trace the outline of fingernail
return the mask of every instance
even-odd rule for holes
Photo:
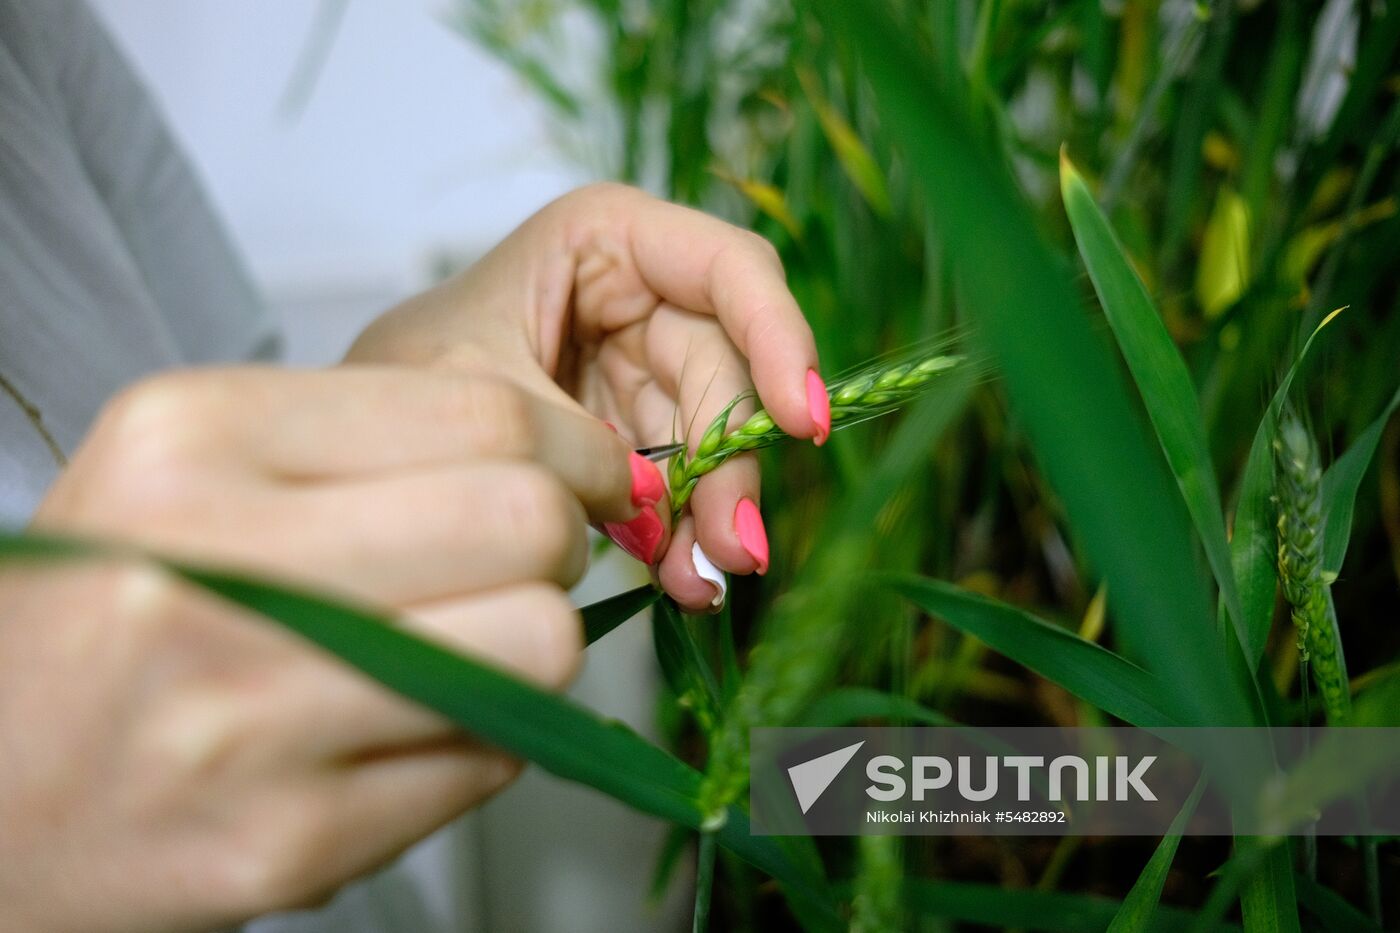
[[[634,505],[644,507],[653,505],[665,497],[666,487],[660,472],[656,465],[635,452],[629,452],[629,463],[632,475],[631,500]]]
[[[708,557],[701,548],[698,542],[692,544],[692,561],[698,576],[707,581],[715,588],[716,592],[710,603],[712,608],[718,608],[723,605],[727,591],[726,579],[724,574]]]
[[[821,446],[829,436],[831,428],[830,400],[824,383],[814,368],[807,371],[806,389],[809,412],[818,431],[812,440],[816,446]]]
[[[652,504],[646,504],[638,516],[627,522],[607,523],[603,525],[603,530],[616,544],[633,557],[649,565],[654,563],[657,549],[664,535],[664,527]]]
[[[757,563],[757,574],[764,575],[769,567],[769,546],[765,528],[758,507],[751,499],[745,498],[739,501],[734,514],[734,524],[741,546]]]

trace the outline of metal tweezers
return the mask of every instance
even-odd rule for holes
[[[637,448],[633,451],[638,455],[649,461],[656,463],[664,462],[676,454],[682,452],[687,445],[683,442],[678,442],[659,446]]]

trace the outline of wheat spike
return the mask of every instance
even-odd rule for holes
[[[1275,499],[1277,507],[1278,571],[1297,635],[1300,660],[1310,664],[1330,723],[1344,721],[1350,711],[1350,692],[1328,580],[1321,563],[1323,524],[1320,492],[1322,471],[1316,441],[1296,412],[1286,411],[1280,421],[1275,442]]]
[[[934,352],[909,360],[877,363],[834,381],[827,387],[831,405],[832,430],[837,430],[889,412],[906,405],[935,383],[939,377],[966,364],[966,356]],[[762,408],[732,431],[726,431],[729,418],[736,406],[751,396],[745,395],[732,400],[709,425],[692,455],[680,454],[672,459],[669,472],[673,508],[678,514],[687,502],[699,479],[739,453],[773,445],[788,437]]]

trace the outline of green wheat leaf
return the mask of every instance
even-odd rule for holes
[[[1126,897],[1109,926],[1107,933],[1140,933],[1149,929],[1158,912],[1161,893],[1178,848],[1181,836],[1190,820],[1205,788],[1205,781],[1201,778],[1184,804]]]
[[[1324,536],[1322,564],[1324,570],[1334,574],[1340,572],[1344,561],[1350,536],[1357,491],[1373,457],[1383,431],[1389,419],[1400,405],[1400,391],[1397,391],[1381,414],[1360,434],[1343,455],[1337,458],[1327,470],[1322,479],[1322,506],[1326,524]]]
[[[941,581],[909,575],[876,578],[919,607],[980,640],[988,646],[1122,720],[1143,727],[1181,725],[1169,685],[1120,656],[1065,629],[1055,626],[1019,609]]]
[[[1073,164],[1061,153],[1061,182],[1064,202],[1077,242],[1102,306],[1135,381],[1201,541],[1225,603],[1242,644],[1246,643],[1242,612],[1231,561],[1220,496],[1196,394],[1189,372],[1142,282],[1129,263],[1121,245]]]
[[[594,603],[581,609],[586,643],[592,644],[629,619],[653,605],[661,596],[661,591],[649,583],[639,587]]]

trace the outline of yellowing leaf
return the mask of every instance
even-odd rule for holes
[[[808,70],[800,69],[798,74],[805,93],[813,107],[823,131],[845,173],[872,209],[882,217],[889,217],[894,212],[883,173],[873,156],[844,117],[823,98],[814,75]]]
[[[1089,603],[1082,620],[1079,633],[1081,637],[1089,641],[1096,642],[1100,639],[1104,628],[1107,590],[1106,584],[1101,584]]]
[[[762,212],[782,225],[794,239],[799,239],[801,234],[800,226],[788,207],[784,193],[775,186],[761,181],[739,178],[715,167],[712,172],[722,180],[732,185]]]
[[[1195,286],[1196,297],[1207,318],[1216,318],[1237,301],[1249,284],[1250,225],[1247,206],[1238,193],[1228,186],[1222,186],[1205,232],[1198,264]]]
[[[1285,281],[1303,287],[1326,249],[1333,244],[1342,233],[1342,223],[1337,220],[1304,228],[1286,246],[1282,269]],[[1396,201],[1392,198],[1386,198],[1355,213],[1351,223],[1353,231],[1375,222],[1389,218],[1396,213]]]

